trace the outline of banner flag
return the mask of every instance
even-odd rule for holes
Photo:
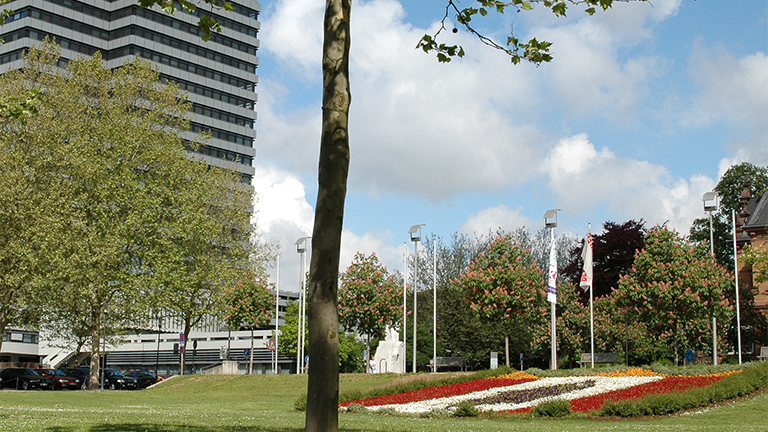
[[[547,299],[550,303],[557,304],[556,287],[556,282],[558,269],[557,268],[557,261],[556,242],[553,237],[551,242],[550,257],[549,266],[548,289]]]
[[[590,230],[588,235],[586,243],[583,250],[582,256],[584,263],[583,271],[580,282],[580,287],[585,291],[592,286],[593,278],[593,238]]]

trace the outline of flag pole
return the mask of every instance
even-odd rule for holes
[[[736,306],[737,324],[738,357],[740,366],[742,363],[742,354],[741,335],[740,312],[739,287],[738,270],[737,240],[736,233],[736,215],[735,210],[732,210],[733,235],[734,247],[734,259],[735,281]]]
[[[591,368],[594,369],[594,322],[593,291],[593,282],[591,276],[589,281],[590,299],[590,324],[591,346]],[[588,247],[590,251],[590,257],[592,257],[592,248],[593,246],[591,230],[591,222],[588,225],[588,232],[587,245],[584,247]],[[592,275],[592,261],[590,258],[590,275]]]

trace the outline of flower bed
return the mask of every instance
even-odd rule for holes
[[[636,386],[625,389],[599,394],[574,400],[571,403],[571,410],[575,412],[586,412],[599,409],[605,401],[609,400],[614,401],[640,398],[652,394],[662,394],[676,392],[682,392],[691,388],[698,387],[705,387],[718,381],[730,373],[717,374],[698,376],[690,376],[666,377],[659,381]]]
[[[535,377],[511,378],[502,376],[497,378],[489,378],[435,387],[432,387],[395,394],[351,401],[339,404],[340,407],[345,407],[353,403],[369,407],[388,405],[394,405],[448,397],[481,391],[493,388],[512,386],[530,381],[535,379]]]
[[[587,412],[599,409],[604,402],[641,398],[651,394],[678,393],[694,387],[706,387],[728,375],[739,371],[697,376],[663,376],[644,369],[629,369],[623,371],[594,374],[590,376],[539,378],[529,374],[519,372],[498,377],[474,380],[463,383],[432,387],[402,393],[357,400],[340,404],[341,409],[353,403],[364,406],[373,411],[392,410],[403,413],[418,414],[441,410],[454,411],[457,406],[468,402],[478,410],[513,413],[529,412],[531,407],[556,398],[570,400],[571,410],[575,412]]]

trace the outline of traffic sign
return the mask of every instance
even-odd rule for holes
[[[268,341],[268,350],[271,351],[275,351],[276,349],[275,339],[273,338],[269,338]]]

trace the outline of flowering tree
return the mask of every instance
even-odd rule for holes
[[[349,330],[355,329],[361,334],[366,335],[366,349],[370,352],[370,337],[382,337],[386,327],[400,322],[402,318],[402,306],[400,286],[394,275],[389,275],[385,266],[381,265],[375,253],[368,256],[358,252],[355,256],[352,263],[341,276],[341,284],[339,288],[339,307],[340,325]]]
[[[644,323],[650,336],[654,339],[673,343],[675,364],[679,363],[678,348],[681,340],[688,346],[696,346],[704,335],[696,330],[699,321],[715,316],[719,319],[729,317],[731,310],[725,291],[732,287],[731,274],[715,262],[704,244],[690,245],[677,233],[662,227],[658,227],[648,232],[646,239],[646,247],[636,255],[634,263],[629,273],[620,279],[618,289],[614,293],[617,307],[624,309],[630,322],[637,321]]]
[[[465,299],[474,313],[480,320],[497,323],[504,330],[506,363],[510,366],[509,353],[509,337],[513,328],[522,324],[528,328],[536,328],[535,323],[539,323],[546,315],[544,274],[529,251],[523,249],[508,236],[498,237],[470,265],[468,269],[451,283],[464,293]]]
[[[238,328],[246,324],[251,329],[251,354],[249,366],[249,374],[252,373],[253,359],[253,333],[255,327],[264,326],[269,324],[274,309],[275,299],[274,293],[271,289],[272,285],[264,274],[258,276],[250,272],[245,280],[237,281],[233,287],[224,289],[223,296],[226,306],[226,313],[225,318],[231,327]]]

